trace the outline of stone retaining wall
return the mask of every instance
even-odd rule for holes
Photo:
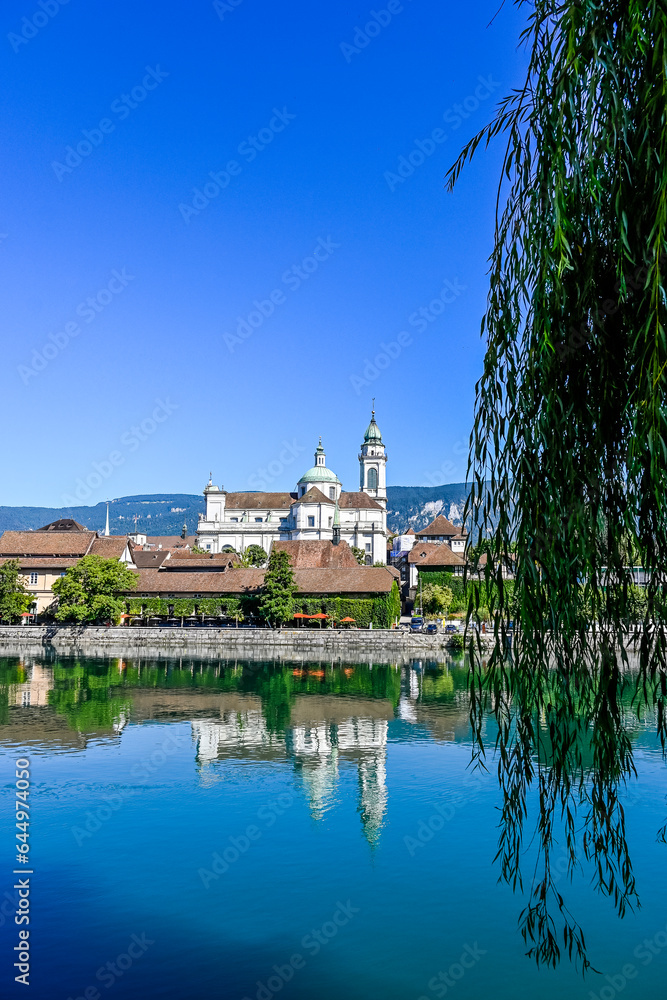
[[[0,653],[6,655],[50,649],[64,656],[81,655],[135,656],[163,658],[185,655],[238,659],[247,658],[289,659],[307,656],[346,660],[366,658],[400,661],[426,656],[445,656],[452,636],[443,634],[428,635],[392,630],[307,630],[300,629],[260,630],[204,628],[175,629],[79,626],[0,626]]]

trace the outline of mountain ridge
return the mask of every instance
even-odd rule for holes
[[[195,533],[199,514],[205,510],[204,498],[200,495],[169,493],[165,494],[144,494],[117,498],[109,502],[110,530],[112,534],[128,534],[136,528],[148,535],[180,535],[184,521],[189,535]],[[464,483],[432,487],[388,486],[387,491],[388,528],[393,532],[422,529],[441,512],[456,525],[460,525],[469,486]],[[106,519],[106,500],[92,506],[82,505],[75,507],[0,506],[0,533],[9,530],[34,530],[61,518],[72,518],[91,530],[104,531]]]

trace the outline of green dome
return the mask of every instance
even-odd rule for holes
[[[382,444],[381,432],[375,420],[374,411],[373,412],[371,421],[364,435],[364,444],[373,443]]]
[[[314,466],[305,473],[300,479],[297,485],[304,485],[308,483],[331,483],[341,485],[338,477],[329,469],[324,466]]]

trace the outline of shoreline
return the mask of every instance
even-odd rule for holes
[[[0,655],[49,650],[62,655],[136,655],[161,657],[185,654],[227,656],[234,658],[261,653],[273,659],[284,659],[305,654],[329,654],[334,658],[345,659],[371,655],[390,660],[413,658],[422,654],[450,654],[461,651],[450,649],[451,635],[442,633],[432,635],[376,629],[351,631],[286,629],[264,630],[205,628],[171,629],[57,625],[41,626],[0,626]]]

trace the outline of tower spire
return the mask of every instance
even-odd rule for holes
[[[110,535],[109,516],[109,502],[107,499],[106,506],[106,523],[104,532],[104,536],[108,537]]]

